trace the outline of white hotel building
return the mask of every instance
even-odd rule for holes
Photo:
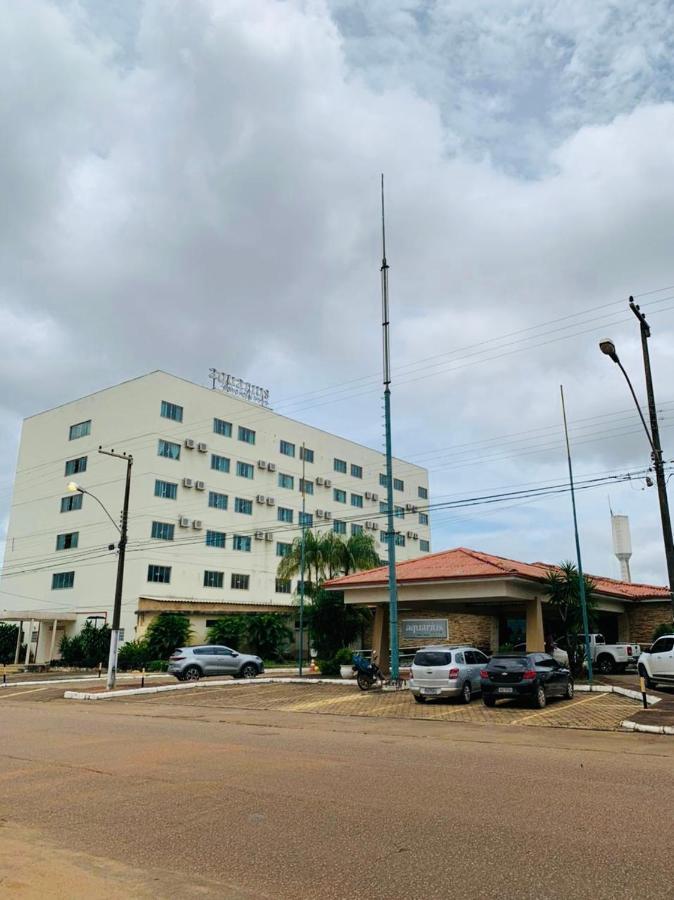
[[[298,584],[279,581],[276,575],[278,561],[301,529],[303,467],[306,526],[347,536],[360,528],[374,535],[381,557],[388,555],[381,535],[385,527],[385,460],[382,453],[283,416],[261,406],[158,370],[26,419],[23,424],[0,590],[0,619],[22,621],[31,659],[40,662],[57,657],[61,635],[76,633],[89,616],[111,619],[117,561],[117,530],[92,495],[67,491],[72,480],[95,496],[118,522],[121,511],[126,463],[98,453],[99,446],[134,455],[121,624],[125,641],[140,635],[159,611],[178,611],[190,614],[195,640],[203,640],[209,621],[226,612],[293,610]],[[430,551],[427,470],[395,458],[394,471],[397,559],[407,559]]]

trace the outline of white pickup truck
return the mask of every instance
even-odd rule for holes
[[[674,634],[660,636],[647,651],[641,654],[638,667],[639,674],[645,678],[647,688],[655,687],[659,683],[667,685],[674,685]]]
[[[599,633],[589,634],[590,644],[590,652],[594,670],[602,674],[622,673],[630,665],[636,665],[641,652],[639,645],[627,643],[607,644],[603,635]],[[558,642],[560,647],[566,649],[562,638]]]

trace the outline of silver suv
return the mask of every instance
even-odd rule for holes
[[[253,678],[264,672],[264,665],[262,659],[257,656],[240,653],[223,645],[199,645],[179,648],[175,650],[169,659],[168,674],[173,675],[180,681],[195,681],[205,676],[226,675],[237,677]]]
[[[409,686],[416,702],[423,703],[429,698],[452,697],[460,697],[464,703],[470,703],[473,694],[481,692],[481,682],[480,671],[488,664],[489,658],[477,648],[463,645],[437,645],[425,647],[416,652],[412,665]]]

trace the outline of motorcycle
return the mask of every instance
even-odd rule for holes
[[[353,654],[353,666],[356,671],[356,678],[358,686],[361,690],[366,691],[371,690],[374,686],[383,687],[384,676],[381,670],[374,660],[374,654],[372,661],[368,660],[359,654]]]

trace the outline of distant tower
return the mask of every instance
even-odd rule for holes
[[[629,563],[632,553],[632,549],[628,515],[616,515],[611,512],[611,517],[614,552],[620,563],[621,577],[624,581],[631,582],[631,576]]]

